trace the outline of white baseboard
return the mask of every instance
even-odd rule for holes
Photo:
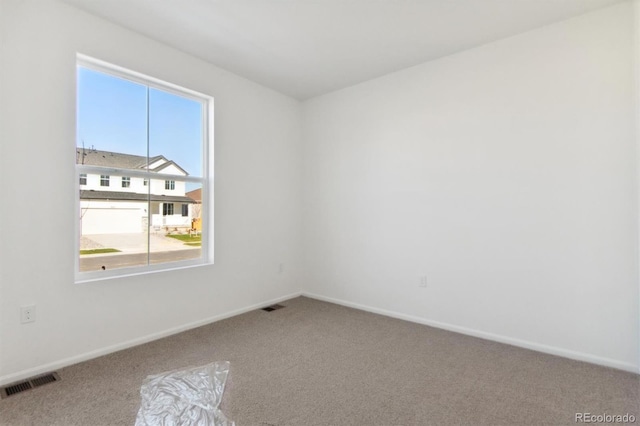
[[[640,366],[612,359],[597,356],[586,353],[573,351],[561,348],[509,337],[441,322],[427,319],[420,317],[368,306],[307,292],[302,292],[302,296],[365,311],[412,322],[471,336],[519,347],[571,359],[613,368],[630,372],[640,374]]]
[[[640,367],[635,365],[593,355],[508,337],[504,336],[431,320],[420,317],[368,306],[307,292],[297,292],[287,295],[232,311],[127,341],[81,354],[0,377],[0,386],[18,381],[105,355],[152,341],[228,318],[270,305],[301,296],[349,307],[390,317],[426,325],[467,335],[494,341],[545,353],[640,374]]]
[[[296,292],[291,294],[214,316],[183,325],[175,327],[145,336],[70,357],[53,362],[0,377],[0,386],[8,384],[75,364],[115,352],[169,336],[175,334],[212,323],[270,305],[301,296],[302,292]]]

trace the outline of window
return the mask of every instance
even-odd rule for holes
[[[80,282],[212,263],[212,235],[209,204],[211,187],[210,183],[212,146],[213,101],[211,97],[78,54],[77,67],[77,100],[76,175],[80,182],[100,182],[100,187],[81,186],[76,200],[77,234],[76,282]],[[200,190],[203,198],[197,209],[189,208],[192,200],[185,194]],[[167,244],[175,245],[177,241],[184,244],[184,250],[166,251]],[[202,232],[195,237],[189,234],[195,220]],[[110,186],[110,176],[117,176],[121,184]],[[176,234],[182,234],[179,240],[175,239]]]
[[[163,203],[163,216],[173,215],[174,213],[174,207],[173,203]]]
[[[79,184],[82,185],[87,185],[87,175],[85,174],[80,174],[79,177]]]

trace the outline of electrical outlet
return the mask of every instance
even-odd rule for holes
[[[428,276],[424,275],[420,277],[419,287],[422,288],[426,288],[427,286],[427,277]]]
[[[21,323],[27,323],[34,322],[36,319],[36,306],[34,305],[30,305],[28,306],[24,306],[20,308],[21,319]]]

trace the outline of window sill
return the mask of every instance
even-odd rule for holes
[[[137,276],[148,275],[158,273],[165,273],[167,272],[213,265],[213,261],[199,259],[190,261],[169,262],[155,265],[147,266],[124,268],[116,269],[108,271],[77,272],[75,275],[75,284],[83,284]]]

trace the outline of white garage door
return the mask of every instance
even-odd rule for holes
[[[101,234],[138,233],[142,232],[142,221],[140,209],[114,208],[87,208],[82,210],[82,226],[81,231],[82,235]]]

